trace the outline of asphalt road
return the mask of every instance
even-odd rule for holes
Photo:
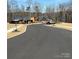
[[[55,28],[45,26],[41,24],[37,24],[39,25],[29,25],[27,28],[26,32],[23,34],[13,38],[7,40],[7,59],[72,59],[72,32],[67,30]]]

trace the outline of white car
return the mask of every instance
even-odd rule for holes
[[[51,20],[53,19],[48,19],[47,23],[45,24],[55,24],[55,21]]]

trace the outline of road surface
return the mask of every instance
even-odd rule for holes
[[[72,59],[72,32],[67,30],[55,28],[50,27],[46,26],[45,26],[42,24],[37,24],[35,25],[29,25],[27,28],[26,32],[23,34],[7,40],[7,59]]]

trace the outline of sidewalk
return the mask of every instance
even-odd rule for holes
[[[17,25],[18,31],[19,32],[13,32],[16,28],[15,29],[15,24],[8,24],[7,29],[8,29],[7,34],[7,39],[17,36],[25,32],[27,27],[26,24],[19,24]]]

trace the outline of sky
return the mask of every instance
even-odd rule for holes
[[[47,5],[57,5],[61,3],[68,2],[70,0],[32,0],[32,2],[36,2],[35,1],[40,3],[42,6]],[[20,4],[24,4],[24,2],[28,1],[26,0],[15,0]]]
[[[65,3],[71,0],[32,0],[32,5],[35,1],[36,2],[40,3],[43,13],[44,12],[46,8],[46,6],[49,6],[54,7],[55,6],[56,7],[57,6],[61,3]],[[27,0],[16,0],[19,6],[23,5],[27,5]]]

